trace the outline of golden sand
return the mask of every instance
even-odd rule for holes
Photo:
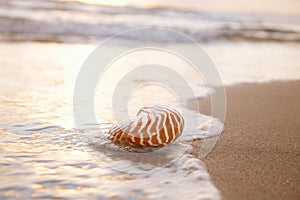
[[[232,200],[237,199],[300,199],[300,81],[293,82],[279,82],[264,84],[249,84],[230,87],[226,89],[227,95],[227,114],[224,131],[220,137],[215,147],[209,155],[204,160],[214,183],[221,191],[223,199],[228,199]],[[207,102],[201,101],[202,109]]]

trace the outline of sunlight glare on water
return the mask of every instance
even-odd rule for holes
[[[164,168],[157,162],[151,163],[151,169],[157,169],[154,173],[142,174],[145,167],[137,158],[109,156],[109,152],[100,146],[106,142],[106,138],[101,138],[101,134],[94,132],[92,143],[97,145],[87,149],[86,144],[81,138],[93,130],[88,127],[83,130],[76,130],[73,121],[72,98],[73,88],[77,74],[82,64],[88,55],[96,46],[93,45],[55,44],[29,43],[12,44],[3,43],[0,45],[2,70],[0,72],[1,80],[0,107],[1,117],[0,129],[2,137],[0,139],[1,158],[0,165],[0,199],[12,198],[38,199],[45,198],[84,199],[88,197],[99,199],[119,198],[158,199],[169,198],[176,199],[176,195],[172,194],[172,189],[179,186],[182,199],[188,199],[197,196],[201,199],[215,199],[219,197],[219,192],[212,184],[203,163],[198,159],[189,153],[182,155],[173,163]],[[115,169],[123,169],[127,166],[133,172],[140,169],[140,174],[128,173]],[[167,160],[162,154],[159,159]],[[13,54],[17,59],[10,59]],[[123,47],[106,47],[114,49]],[[109,123],[111,118],[104,119]],[[110,168],[111,165],[116,165],[116,168]]]

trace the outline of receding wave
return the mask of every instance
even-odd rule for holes
[[[199,41],[230,40],[269,41],[292,42],[300,42],[300,18],[291,16],[250,15],[242,14],[215,14],[203,12],[168,9],[169,8],[139,8],[130,6],[120,7],[114,7],[84,4],[76,2],[47,1],[43,0],[39,1],[34,0],[23,1],[12,0],[0,3],[0,19],[1,23],[0,28],[0,40],[5,41],[40,41],[49,42],[86,43],[94,43],[126,30],[141,27],[164,27],[174,29],[184,33]],[[151,39],[158,42],[184,42],[177,38],[172,38],[163,35],[159,35]],[[123,38],[128,40],[143,41],[147,38],[142,35],[137,35],[132,38]]]

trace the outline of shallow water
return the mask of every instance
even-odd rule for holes
[[[168,198],[179,199],[219,199],[219,193],[212,183],[203,163],[198,159],[201,140],[192,144],[191,140],[194,134],[186,135],[173,145],[151,154],[141,154],[124,152],[114,145],[107,141],[95,126],[87,125],[80,129],[76,129],[73,122],[72,99],[74,80],[83,60],[95,46],[89,45],[68,45],[32,43],[14,44],[1,43],[1,68],[0,107],[1,119],[0,128],[1,136],[0,143],[1,155],[0,199],[33,198],[95,199],[163,199]],[[199,134],[205,136],[207,126],[204,122],[211,123],[211,117],[203,116],[196,113],[191,114],[202,119],[204,124],[199,128]],[[98,112],[107,122],[112,122],[112,119],[108,119],[104,112]],[[216,122],[215,127],[222,127],[220,123]]]
[[[82,129],[76,129],[73,122],[72,101],[73,87],[76,76],[81,65],[90,52],[94,49],[95,45],[53,44],[32,43],[0,43],[1,54],[0,89],[0,130],[1,134],[0,143],[1,155],[0,192],[0,199],[31,198],[64,198],[68,199],[80,198],[103,199],[113,198],[136,199],[160,199],[164,198],[181,199],[217,199],[221,196],[212,183],[204,165],[199,158],[199,151],[204,140],[192,143],[190,139],[195,135],[185,135],[176,143],[168,148],[149,154],[128,154],[120,150],[110,143],[98,132],[94,130],[95,126],[86,126]],[[225,84],[234,84],[244,82],[256,82],[278,80],[288,80],[299,79],[299,46],[295,44],[262,43],[258,46],[250,43],[213,43],[205,45],[206,50],[215,61]],[[131,105],[141,105],[138,99],[142,96],[151,96],[153,101],[159,99],[164,103],[169,102],[173,96],[163,92],[155,98],[150,90],[145,90],[133,97]],[[192,112],[191,115],[203,120],[197,135],[206,137],[207,123],[211,123],[212,118]],[[99,117],[105,121],[113,121],[105,114],[104,110],[100,110]],[[218,130],[223,125],[216,122],[213,126]],[[116,50],[123,47],[105,47]],[[176,98],[174,98],[172,104],[176,105]]]
[[[107,159],[100,162],[88,153],[83,146],[78,133],[63,128],[58,126],[50,126],[46,124],[38,123],[33,123],[29,125],[18,125],[2,127],[1,132],[2,136],[1,143],[1,199],[30,198],[47,198],[51,199],[56,198],[72,199],[77,198],[106,199],[111,198],[132,199],[154,199],[169,198],[176,199],[180,194],[180,199],[188,199],[197,197],[197,199],[209,199],[218,197],[218,192],[211,183],[205,168],[201,161],[189,154],[184,155],[171,164],[163,168],[151,173],[143,173],[137,174],[118,171],[106,166],[103,162],[109,162]],[[118,164],[125,164],[131,160],[122,157]],[[173,193],[175,187],[176,189],[176,194]],[[97,154],[102,154],[100,150]],[[130,166],[135,166],[133,162]]]

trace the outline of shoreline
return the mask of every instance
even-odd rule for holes
[[[299,116],[300,110],[300,81],[291,81],[289,82],[276,82],[257,84],[244,84],[232,86],[226,88],[227,100],[227,114],[224,129],[213,150],[203,160],[214,184],[220,191],[223,199],[299,199],[300,195],[300,131],[300,120]],[[199,103],[201,110],[204,114],[209,114],[209,100],[202,100]]]

